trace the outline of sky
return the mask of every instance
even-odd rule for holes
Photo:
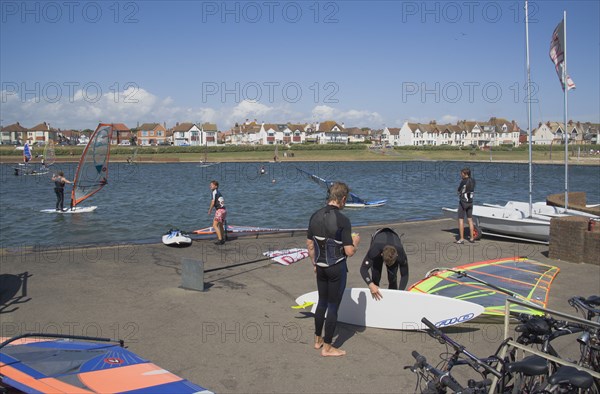
[[[1,1],[0,6],[0,122],[4,126],[18,122],[28,128],[45,121],[60,129],[94,129],[98,123],[124,123],[131,128],[147,122],[165,123],[170,128],[178,122],[215,123],[221,131],[247,120],[269,123],[301,123],[334,120],[346,127],[401,127],[404,122],[455,123],[460,120],[487,121],[491,116],[513,120],[527,130],[525,23],[524,1],[278,1]],[[567,68],[577,88],[568,93],[568,119],[600,124],[600,2],[596,0],[572,1],[545,0],[529,2],[529,40],[532,89],[531,123],[564,120],[564,96],[549,51],[552,33],[567,11]]]

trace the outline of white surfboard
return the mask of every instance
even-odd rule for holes
[[[94,206],[82,207],[77,206],[73,208],[72,209],[68,208],[63,211],[58,211],[54,209],[44,209],[39,212],[46,213],[69,214],[82,213],[90,212],[94,211],[97,207],[98,206]]]
[[[344,293],[338,313],[338,321],[355,325],[378,328],[402,330],[411,330],[428,329],[420,320],[425,317],[439,327],[450,326],[468,321],[483,313],[485,307],[471,302],[440,296],[422,293],[416,293],[397,290],[379,289],[383,297],[380,301],[373,300],[369,288],[347,288]],[[298,305],[314,302],[311,311],[315,312],[318,300],[318,293],[315,291],[302,295],[295,300]]]
[[[192,242],[191,238],[187,235],[178,230],[170,230],[162,236],[162,242],[166,245],[177,245],[181,246],[190,245]]]

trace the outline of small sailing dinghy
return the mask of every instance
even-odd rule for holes
[[[112,124],[99,124],[96,130],[92,135],[81,156],[74,179],[71,197],[71,204],[70,208],[63,211],[57,211],[54,209],[47,209],[40,211],[46,213],[66,213],[64,214],[93,212],[98,206],[92,206],[82,207],[78,205],[99,191],[107,184],[108,174],[108,167],[110,148],[110,142],[112,134]]]

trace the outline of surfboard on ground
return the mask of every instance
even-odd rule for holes
[[[166,245],[186,246],[191,244],[192,242],[191,238],[186,234],[182,233],[179,229],[172,229],[165,233],[162,237],[162,242]]]
[[[97,206],[91,206],[81,207],[77,206],[72,208],[67,208],[61,211],[62,210],[50,209],[45,209],[40,211],[40,212],[45,213],[68,214],[85,213],[95,211],[97,208]]]
[[[480,305],[471,302],[423,293],[414,293],[398,290],[380,289],[383,298],[378,301],[373,299],[368,288],[347,288],[344,293],[338,312],[338,321],[359,326],[378,328],[402,330],[418,330],[427,328],[420,320],[425,317],[439,327],[445,327],[469,321],[483,313],[484,308]],[[295,299],[298,306],[313,302],[311,312],[315,312],[318,299],[318,292],[314,291],[303,295]]]

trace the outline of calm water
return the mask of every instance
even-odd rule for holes
[[[298,173],[296,166],[327,179],[346,181],[357,195],[365,199],[388,198],[388,205],[376,208],[344,210],[354,225],[409,220],[421,220],[441,217],[442,206],[454,207],[457,203],[456,191],[463,162],[420,162],[266,163],[267,175],[259,175],[260,163],[223,163],[206,169],[191,163],[130,165],[119,163],[110,164],[109,184],[100,192],[80,205],[84,206],[95,205],[99,208],[93,213],[66,215],[40,213],[42,209],[55,208],[55,196],[49,176],[13,176],[12,165],[0,165],[0,235],[0,247],[72,244],[159,242],[162,234],[170,228],[192,230],[212,225],[212,216],[206,215],[210,200],[209,181],[217,178],[226,201],[229,224],[283,228],[305,228],[310,214],[324,203],[324,190]],[[503,203],[508,200],[528,201],[528,164],[469,163],[477,182],[476,202]],[[564,192],[564,167],[560,165],[534,165],[534,201],[544,200],[548,194]],[[571,166],[569,170],[569,190],[587,192],[588,203],[600,203],[600,172],[597,166]],[[67,179],[72,180],[76,164],[54,165],[54,171],[63,170]]]

